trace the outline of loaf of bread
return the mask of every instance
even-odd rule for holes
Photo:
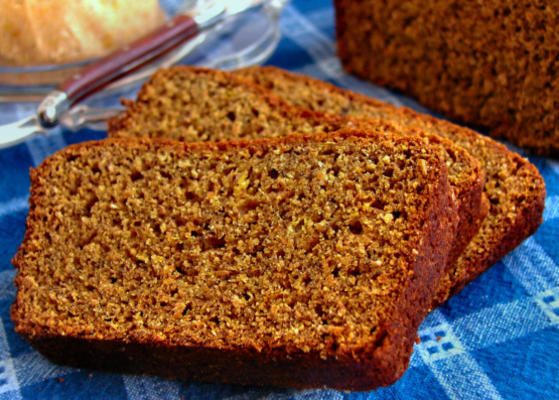
[[[100,56],[134,40],[165,22],[165,17],[156,0],[131,1],[125,0],[83,0],[79,1],[65,0],[0,0],[0,66],[29,66],[72,62]]]
[[[451,185],[454,190],[459,207],[461,234],[455,240],[449,259],[451,263],[458,257],[478,229],[487,212],[487,202],[482,198],[483,176],[478,162],[453,143],[434,135],[425,133],[415,128],[400,128],[385,121],[351,119],[327,115],[289,106],[265,90],[227,72],[189,67],[176,67],[157,72],[139,93],[137,101],[126,101],[127,111],[109,122],[109,137],[163,137],[188,142],[228,140],[238,138],[280,137],[293,132],[309,133],[314,132],[322,133],[348,127],[399,134],[415,134],[425,137],[431,144],[441,146],[445,149]],[[439,296],[446,299],[450,290],[450,284],[441,285]]]
[[[233,142],[184,144],[175,141],[136,139],[111,139],[74,145],[53,155],[32,172],[30,207],[24,241],[15,257],[17,296],[12,311],[15,330],[46,356],[57,362],[190,379],[248,384],[367,390],[394,382],[406,369],[418,326],[426,314],[443,271],[457,227],[457,213],[442,151],[419,138],[344,131],[329,134],[293,135],[277,139]]]
[[[328,83],[272,67],[254,67],[241,70],[237,73],[272,91],[276,95],[293,105],[313,110],[345,115],[385,119],[409,127],[418,127],[452,141],[467,151],[480,162],[485,174],[484,192],[490,203],[490,210],[479,231],[455,264],[452,271],[445,278],[446,285],[451,285],[451,295],[457,292],[513,249],[536,230],[542,220],[545,198],[545,184],[536,167],[527,160],[491,139],[467,129],[406,108],[399,109],[389,104],[337,87]],[[439,303],[447,299],[439,296]]]
[[[423,104],[448,116],[457,121],[488,128],[491,134],[538,153],[559,156],[559,64],[557,60],[559,52],[559,2],[552,0],[531,1],[489,0],[480,1],[458,0],[390,0],[386,1],[364,0],[335,0],[336,26],[339,56],[346,70],[377,83],[399,89],[415,97]]]

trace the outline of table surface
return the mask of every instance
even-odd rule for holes
[[[559,399],[559,250],[555,243],[559,238],[559,163],[550,159],[529,156],[544,177],[547,187],[546,207],[543,224],[536,233],[453,298],[430,314],[418,330],[422,342],[415,346],[409,369],[399,381],[390,387],[366,393],[353,393],[324,390],[297,391],[289,389],[246,387],[234,385],[186,383],[157,378],[114,374],[69,368],[52,364],[36,352],[14,332],[9,310],[15,296],[14,278],[15,272],[10,261],[23,238],[28,207],[29,183],[29,167],[37,166],[48,155],[72,143],[105,137],[103,132],[82,131],[75,133],[57,130],[51,136],[34,138],[14,147],[0,151],[0,399],[239,399],[510,399]],[[345,74],[335,53],[334,12],[330,1],[296,0],[285,9],[280,22],[283,34],[279,47],[267,63],[326,80],[397,105],[405,105],[424,112],[428,112],[413,101]],[[1,104],[0,109],[0,123],[10,122],[31,112],[34,106],[27,104]]]

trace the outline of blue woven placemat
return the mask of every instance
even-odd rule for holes
[[[85,131],[75,133],[58,131],[46,138],[39,137],[0,152],[0,399],[244,399],[475,399],[559,399],[559,250],[556,244],[559,238],[559,163],[549,159],[530,157],[545,179],[547,187],[546,209],[543,223],[538,232],[448,302],[430,314],[420,328],[421,343],[416,345],[409,370],[394,386],[367,393],[351,393],[322,390],[301,391],[286,389],[245,387],[233,385],[185,383],[157,378],[112,374],[53,365],[36,352],[14,332],[9,310],[15,295],[13,283],[15,272],[10,262],[23,238],[29,191],[29,167],[37,166],[46,156],[71,143],[105,137],[104,133]],[[334,12],[331,2],[296,0],[282,14],[281,25],[284,36],[279,47],[267,63],[326,80],[397,105],[406,105],[421,111],[426,111],[411,100],[344,74],[335,53],[334,28]],[[33,111],[33,105],[3,103],[0,107],[0,123],[12,121]]]

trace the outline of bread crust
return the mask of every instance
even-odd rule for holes
[[[348,90],[342,89],[328,83],[272,67],[250,67],[237,72],[277,94],[282,95],[274,88],[275,82],[289,82],[299,87],[309,87],[317,97],[317,92],[324,93],[335,103],[340,99],[344,100],[345,113],[352,115],[371,116],[375,118],[382,118],[406,127],[418,127],[433,134],[452,141],[478,160],[485,177],[481,207],[486,210],[471,232],[475,234],[472,239],[452,267],[449,273],[443,280],[434,306],[441,304],[464,287],[536,231],[541,223],[545,201],[545,184],[536,167],[526,159],[507,149],[504,145],[464,127],[406,108],[398,108],[394,106]],[[313,102],[299,91],[299,106],[311,108]],[[462,192],[458,196],[469,200],[463,202],[475,204],[478,199],[469,197],[467,192]],[[461,215],[468,215],[463,209]],[[475,196],[475,191],[469,196]]]
[[[159,102],[168,100],[173,95],[157,92],[168,85],[176,85],[187,79],[207,80],[214,83],[221,88],[239,90],[251,98],[255,109],[259,110],[259,117],[263,117],[267,108],[280,116],[266,116],[273,126],[288,122],[293,130],[305,131],[326,132],[347,128],[356,128],[375,132],[384,131],[391,134],[417,135],[424,138],[431,144],[444,148],[450,168],[450,179],[459,207],[461,234],[457,236],[453,245],[448,266],[449,272],[455,261],[463,251],[479,228],[488,211],[488,203],[483,197],[483,173],[478,161],[461,148],[450,141],[421,129],[379,119],[368,119],[328,114],[293,106],[273,94],[273,89],[264,84],[260,86],[247,79],[255,74],[259,68],[240,70],[233,74],[223,71],[181,66],[157,72],[150,82],[145,83],[136,101],[125,101],[126,110],[120,115],[109,121],[108,134],[112,137],[156,136],[184,140],[213,140],[205,134],[207,130],[215,129],[213,124],[194,135],[187,136],[184,132],[191,128],[187,123],[183,127],[182,115],[178,114],[167,118],[161,115]],[[254,138],[273,134],[268,128],[254,135],[254,130],[261,127],[253,127],[252,131],[224,124],[220,120],[222,137],[232,139],[239,135],[252,134]],[[207,105],[199,106],[184,103],[184,113],[192,113],[200,107],[199,114],[204,115],[208,114]],[[249,110],[247,113],[237,112],[237,119],[256,119]],[[439,297],[447,297],[452,284],[448,283],[441,290]],[[281,71],[277,69],[265,68],[261,70],[281,75]],[[179,100],[175,98],[173,103],[168,104],[169,108],[177,109]],[[217,96],[206,93],[208,100],[216,102]],[[211,115],[217,120],[219,111],[214,111]],[[152,112],[155,117],[149,120],[145,116]],[[302,91],[299,98],[304,99],[305,95]],[[154,122],[158,117],[162,122]]]
[[[505,139],[516,145],[542,155],[559,156],[559,108],[556,101],[559,91],[556,57],[559,50],[556,30],[558,24],[559,6],[555,1],[526,1],[521,4],[503,0],[492,0],[475,3],[461,0],[405,1],[335,0],[338,54],[346,71],[380,84],[400,90],[412,96],[428,107],[449,117],[455,121],[489,129],[490,136]]]
[[[39,257],[41,246],[36,237],[45,227],[39,212],[47,185],[55,185],[49,179],[53,171],[65,167],[65,163],[90,156],[96,149],[106,150],[111,148],[128,150],[153,151],[159,154],[164,150],[173,152],[181,159],[193,153],[213,154],[217,152],[236,152],[243,149],[256,152],[287,144],[303,144],[325,141],[359,140],[363,142],[404,143],[415,149],[428,147],[423,139],[412,137],[394,137],[390,135],[373,135],[358,131],[347,130],[342,132],[320,135],[293,135],[277,139],[212,143],[182,143],[157,139],[110,139],[73,145],[50,157],[31,173],[32,186],[25,238],[13,261],[18,271],[15,282],[18,289],[15,303],[11,311],[16,330],[37,349],[53,361],[81,367],[86,366],[124,372],[153,374],[187,380],[218,381],[244,384],[284,386],[301,388],[325,386],[345,390],[367,390],[391,384],[402,375],[407,367],[418,325],[426,315],[449,254],[453,237],[456,233],[458,220],[453,193],[449,186],[446,166],[441,152],[435,148],[428,149],[432,166],[426,198],[426,208],[418,211],[423,217],[424,224],[417,229],[419,240],[416,253],[404,255],[409,261],[409,276],[400,276],[398,301],[386,305],[386,314],[392,318],[381,322],[366,345],[342,345],[325,354],[317,349],[305,349],[283,345],[272,345],[266,342],[248,344],[238,340],[225,345],[218,340],[196,343],[181,339],[164,338],[155,331],[129,331],[126,335],[68,327],[60,330],[50,317],[39,323],[33,314],[29,298],[30,293],[50,288],[32,287],[29,279],[41,264]]]

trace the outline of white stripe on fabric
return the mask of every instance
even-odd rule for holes
[[[432,363],[438,360],[450,357],[455,355],[464,353],[464,349],[462,345],[454,334],[452,329],[447,322],[433,326],[429,328],[420,330],[418,335],[422,341],[416,347],[418,353],[426,364]]]
[[[282,29],[282,33],[287,37],[306,49],[309,54],[313,59],[318,61],[330,58],[336,55],[335,43],[317,29],[293,7],[287,7],[284,12],[280,21],[280,25]]]
[[[333,8],[325,8],[323,9],[315,10],[309,13],[305,14],[305,15],[312,25],[318,29],[329,29],[329,30],[333,28],[333,24],[332,24],[335,20],[335,13]]]
[[[13,359],[13,362],[16,369],[17,378],[21,387],[23,387],[47,380],[52,378],[61,377],[76,372],[77,370],[73,368],[54,364],[49,361],[42,355],[35,351],[31,351]]]
[[[34,166],[37,166],[47,157],[66,146],[65,140],[62,136],[60,129],[58,129],[46,136],[38,135],[26,141],[26,144],[33,161]]]
[[[531,295],[559,286],[559,270],[552,258],[547,255],[542,247],[537,243],[533,237],[529,237],[516,249],[501,260],[507,268]]]
[[[229,397],[223,400],[251,400],[255,399],[278,400],[342,400],[343,396],[341,393],[333,390],[323,390],[319,389],[305,390],[302,391],[293,389],[285,390],[279,389],[276,391],[273,389],[254,389],[244,393]]]
[[[465,353],[440,360],[435,362],[430,365],[431,370],[449,397],[449,398],[459,400],[477,400],[481,399],[488,400],[497,400],[502,399],[501,395],[483,370],[471,355]]]
[[[536,302],[549,319],[550,323],[554,325],[559,325],[559,286],[550,290],[545,291],[540,293],[535,296],[535,300]]]
[[[298,393],[298,391],[291,389],[286,390],[281,393],[274,393],[274,389],[256,388],[248,388],[247,386],[247,390],[243,393],[223,398],[223,400],[243,400],[264,399],[268,400],[272,399],[281,400],[292,398]]]
[[[429,313],[420,326],[419,329],[422,330],[438,325],[439,325],[446,322],[446,321],[442,313],[438,312],[438,310],[436,310],[430,313]]]
[[[0,360],[5,360],[11,357],[10,349],[9,347],[3,322],[2,323],[0,319]]]
[[[316,389],[312,390],[306,390],[298,393],[290,398],[294,400],[342,400],[343,396],[340,392],[332,390],[325,390]],[[270,400],[275,399],[272,396]],[[288,400],[287,396],[285,399]]]
[[[543,217],[544,221],[546,221],[555,218],[559,218],[559,195],[554,195],[556,196],[550,196],[546,198],[545,203],[545,207]]]
[[[0,393],[0,400],[17,400],[22,399],[22,397],[19,391],[15,391],[11,392],[8,392]]]
[[[324,73],[325,69],[321,67],[314,63],[312,64],[308,64],[300,68],[292,71],[296,73],[312,77],[321,80],[335,79],[337,77],[342,75],[341,66],[337,58],[333,58],[334,61],[327,60],[326,62],[331,62],[331,63],[326,70],[328,70],[328,73]],[[338,73],[336,70],[336,61],[340,70]]]
[[[8,270],[0,272],[0,300],[11,299],[15,298],[16,289],[13,283],[16,274],[16,270]]]
[[[19,384],[17,379],[13,361],[11,357],[10,350],[7,340],[5,329],[3,322],[0,322],[0,393],[15,391],[17,392],[19,397],[21,397],[19,393]]]
[[[19,386],[14,368],[13,362],[11,358],[6,358],[8,359],[0,360],[0,394],[10,392],[10,399],[22,399],[21,395],[19,391]]]
[[[164,399],[171,400],[175,399],[180,400],[180,385],[177,381],[167,380],[161,378],[148,376],[138,376],[124,375],[123,379],[129,400],[151,400]]]
[[[454,320],[452,324],[454,331],[461,342],[467,350],[474,350],[505,342],[528,335],[546,328],[551,324],[545,314],[539,309],[534,301],[531,297],[526,297],[507,303],[497,304],[483,309],[479,311]]]
[[[424,363],[422,359],[417,350],[417,345],[418,344],[414,345],[414,350],[412,354],[410,359],[409,368],[411,368],[420,367],[424,365]]]
[[[2,102],[1,106],[0,119],[0,125],[11,123],[21,120],[28,117],[36,112],[37,105],[32,102]]]
[[[501,399],[500,394],[489,378],[473,357],[466,351],[443,314],[438,310],[434,310],[430,315],[430,319],[438,324],[422,330],[418,333],[423,342],[418,346],[419,353],[447,394],[452,399]],[[437,351],[429,351],[430,348],[437,348]]]
[[[557,175],[559,175],[559,162],[552,160],[548,160],[550,159],[546,160],[545,161],[545,162],[550,169]]]
[[[28,201],[28,197],[14,198],[4,203],[0,204],[0,218],[4,217],[4,216],[13,214],[18,212],[27,210],[29,206]]]

